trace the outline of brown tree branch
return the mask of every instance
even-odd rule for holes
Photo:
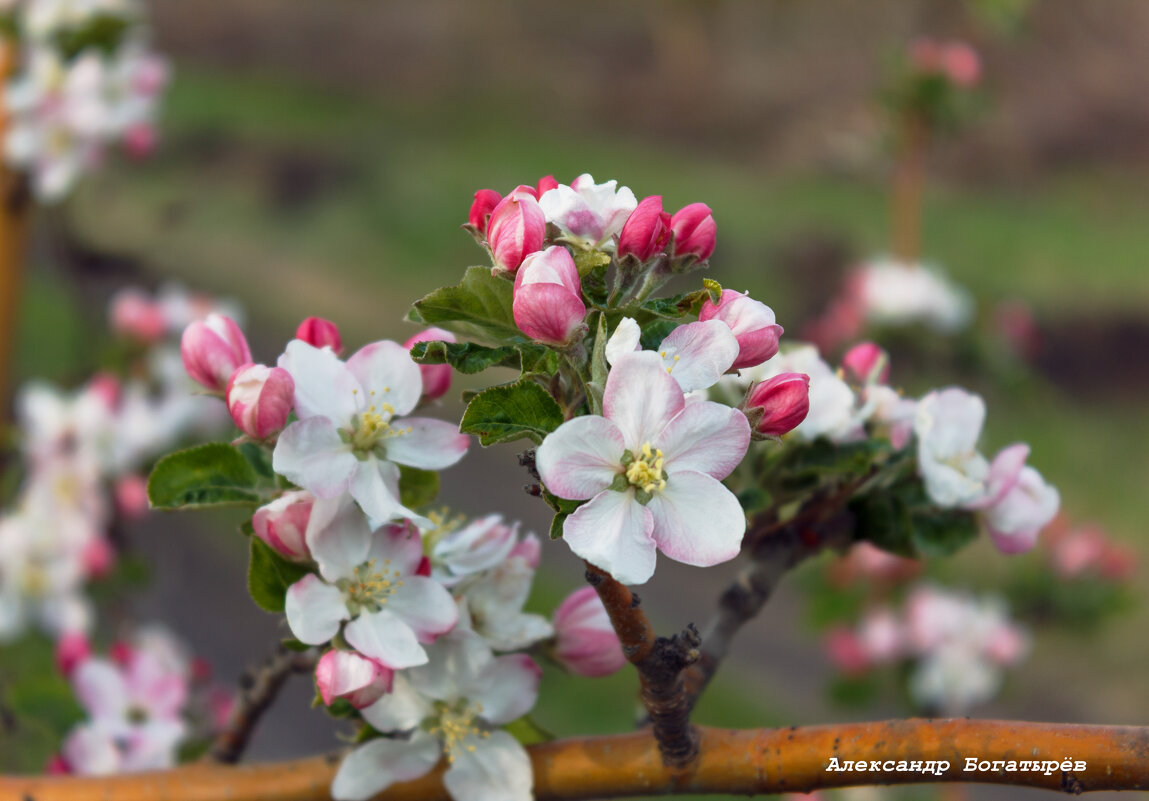
[[[314,649],[303,652],[292,651],[281,644],[273,654],[258,668],[246,670],[241,679],[241,691],[225,727],[215,738],[207,758],[219,763],[233,764],[239,761],[260,718],[274,701],[289,676],[294,673],[306,673],[314,670],[318,657]]]
[[[699,727],[701,754],[686,772],[665,766],[656,744],[646,731],[603,737],[567,739],[530,747],[536,801],[683,793],[749,794],[795,792],[858,785],[968,782],[1026,786],[1074,793],[1102,790],[1149,789],[1149,728],[1070,725],[1008,721],[910,720],[737,731]],[[290,762],[246,766],[192,765],[164,772],[94,778],[50,776],[0,777],[0,801],[86,801],[92,798],[145,801],[327,801],[338,757],[318,757]],[[388,789],[378,801],[449,801],[441,780],[444,764],[426,776]],[[865,762],[866,770],[827,770],[833,758],[840,764]],[[990,763],[987,770],[964,771],[967,758]],[[1023,769],[1026,762],[1054,762],[1057,768]],[[1085,770],[1061,769],[1065,761],[1085,763]],[[897,767],[922,762],[915,771]],[[922,772],[929,761],[937,772]]]
[[[698,757],[698,734],[689,721],[691,700],[686,690],[684,671],[698,659],[699,636],[693,625],[670,638],[656,636],[635,594],[604,571],[587,562],[586,578],[602,600],[622,646],[623,653],[639,674],[642,700],[664,763],[674,770],[683,770]]]

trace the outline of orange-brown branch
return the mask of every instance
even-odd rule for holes
[[[1001,721],[913,720],[738,731],[700,727],[701,754],[686,773],[666,767],[649,732],[566,740],[530,747],[537,801],[634,796],[690,792],[738,794],[800,792],[829,787],[932,782],[974,782],[1027,786],[1070,792],[1149,789],[1149,728],[1092,726]],[[337,759],[319,757],[284,763],[232,767],[199,764],[161,773],[96,778],[48,777],[0,777],[0,801],[87,801],[92,798],[131,801],[327,801]],[[381,801],[449,801],[441,782],[441,767],[420,780],[394,786],[380,796]],[[832,757],[841,762],[946,761],[950,767],[939,774],[893,770],[827,771]],[[1060,767],[1046,775],[1044,771],[963,771],[968,757],[986,761],[1056,761]],[[1060,771],[1062,761],[1086,762],[1085,771]]]
[[[900,122],[898,149],[894,171],[892,193],[892,248],[894,257],[905,264],[918,264],[921,254],[922,214],[924,188],[926,177],[926,160],[929,137],[928,122],[918,114],[907,113]]]

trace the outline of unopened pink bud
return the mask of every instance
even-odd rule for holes
[[[65,677],[70,677],[76,667],[82,662],[89,658],[91,654],[91,646],[85,634],[77,632],[69,632],[62,635],[56,643],[55,652],[55,662],[58,669]]]
[[[108,410],[115,411],[119,406],[122,394],[122,388],[120,380],[115,376],[106,372],[100,372],[93,376],[86,385],[84,391],[94,397],[98,398]]]
[[[699,315],[699,321],[717,319],[725,323],[731,330],[739,344],[739,353],[731,369],[739,369],[756,366],[770,359],[778,353],[780,338],[785,330],[777,324],[773,309],[745,294],[727,289],[722,291],[718,304],[714,304],[708,297],[704,302]]]
[[[592,587],[583,587],[567,597],[557,609],[554,616],[554,626],[556,634],[555,657],[568,670],[578,675],[590,677],[600,677],[612,674],[623,667],[626,662],[620,643],[601,600]]]
[[[112,298],[109,305],[110,326],[116,334],[147,344],[153,343],[163,338],[167,329],[167,321],[162,305],[153,301],[150,296],[136,288],[127,288],[116,293]]]
[[[558,187],[559,184],[553,175],[547,175],[539,179],[536,186],[536,197],[540,198],[547,192]]]
[[[856,383],[865,385],[886,383],[889,375],[889,357],[885,350],[873,342],[863,342],[851,347],[842,358],[842,367],[849,379]]]
[[[541,560],[541,543],[538,537],[534,534],[530,533],[514,546],[510,552],[507,558],[519,557],[523,558],[531,569],[537,569]]]
[[[55,754],[50,757],[45,765],[43,772],[47,775],[70,775],[72,770],[66,759],[60,754]]]
[[[319,317],[308,317],[298,326],[295,337],[317,348],[329,347],[337,354],[343,349],[339,329],[335,323]]]
[[[357,709],[368,707],[391,689],[394,673],[390,668],[352,651],[330,650],[321,657],[316,667],[316,685],[325,704],[329,706],[341,697],[347,700]]]
[[[694,203],[686,206],[672,216],[670,225],[674,235],[673,256],[695,256],[700,262],[708,259],[713,253],[716,243],[716,224],[710,208],[704,203]]]
[[[512,306],[513,316],[517,326],[532,339],[552,345],[568,345],[580,337],[585,328],[586,307],[581,297],[581,287],[576,265],[565,247],[555,245],[542,252],[531,254],[523,263],[516,276]]]
[[[663,210],[662,196],[650,196],[640,201],[623,226],[620,235],[617,251],[619,257],[632,256],[640,262],[644,263],[663,252],[669,241],[671,230],[671,216]]]
[[[500,194],[490,189],[481,189],[476,192],[468,217],[468,225],[476,232],[485,236],[490,216],[502,199]]]
[[[234,422],[248,437],[263,441],[283,428],[292,409],[295,389],[294,381],[287,369],[256,364],[250,364],[237,369],[228,383],[226,394],[227,406]]]
[[[159,137],[155,126],[149,122],[140,122],[128,128],[124,133],[123,145],[129,157],[136,160],[144,160],[153,155],[158,145]]]
[[[450,365],[443,364],[419,365],[423,383],[423,397],[429,400],[436,399],[446,394],[449,390],[452,378],[452,369]],[[440,328],[432,327],[409,338],[404,344],[404,348],[409,349],[418,342],[439,341],[453,343],[457,342],[455,335],[450,332]]]
[[[290,491],[256,510],[252,522],[255,535],[286,558],[295,561],[306,561],[311,558],[305,537],[315,497],[306,491]]]
[[[515,273],[528,255],[541,250],[545,237],[546,221],[544,213],[534,196],[534,187],[528,191],[516,190],[503,199],[492,211],[487,228],[487,239],[494,263],[494,272]]]
[[[139,474],[130,473],[122,476],[116,481],[114,489],[114,497],[117,512],[124,518],[128,520],[136,520],[145,515],[149,508],[149,503],[147,493],[147,479]]]
[[[744,411],[755,433],[767,437],[777,437],[792,430],[805,419],[809,411],[809,375],[790,372],[780,374],[753,386],[750,390],[743,405]]]
[[[941,57],[941,67],[949,79],[957,86],[968,89],[977,85],[980,81],[982,69],[980,57],[974,48],[963,42],[952,42],[943,49]]]
[[[181,354],[185,368],[192,379],[213,392],[223,393],[232,375],[237,368],[252,361],[249,347],[242,331],[237,324],[228,317],[218,314],[210,314],[205,320],[193,322],[185,329],[181,341]]]
[[[865,673],[871,666],[864,647],[858,635],[848,627],[842,626],[836,626],[827,632],[824,637],[823,644],[826,654],[832,663],[843,673],[848,676],[855,676]]]
[[[88,541],[81,550],[81,560],[86,574],[91,578],[102,578],[110,572],[115,563],[116,553],[110,542],[102,537],[98,537]]]

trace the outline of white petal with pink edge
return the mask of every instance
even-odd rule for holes
[[[651,513],[635,499],[633,490],[618,492],[608,490],[601,493],[566,518],[563,530],[563,538],[574,553],[607,572],[624,584],[643,584],[653,575],[656,561],[656,547],[651,535],[653,525]]]
[[[664,453],[664,470],[670,475],[683,470],[704,473],[720,480],[729,475],[745,456],[750,440],[751,433],[748,421],[741,411],[718,403],[703,401],[690,404],[669,423],[654,442],[654,446]]]
[[[393,463],[377,459],[369,455],[363,462],[357,462],[357,469],[349,484],[349,492],[367,515],[372,527],[376,528],[389,521],[407,519],[421,526],[433,527],[431,521],[404,507],[399,500],[399,467]]]
[[[396,342],[385,340],[366,345],[348,359],[347,368],[356,379],[364,393],[360,408],[368,408],[372,405],[390,404],[394,410],[393,415],[402,416],[414,409],[422,394],[422,377],[418,367],[410,357],[409,351]]]
[[[633,318],[625,317],[620,320],[605,346],[605,356],[608,363],[613,365],[624,355],[640,350],[641,329]]]
[[[385,695],[373,704],[360,710],[361,716],[377,730],[384,733],[410,730],[419,726],[422,721],[433,714],[433,707],[429,700],[413,686],[406,673],[399,673],[395,675],[391,692]]]
[[[678,326],[660,344],[658,353],[666,370],[679,384],[683,392],[705,389],[715,384],[730,368],[739,354],[739,344],[729,327],[719,320],[702,321]]]
[[[604,416],[617,425],[623,435],[626,447],[634,453],[638,452],[644,444],[653,441],[674,415],[681,411],[685,404],[682,390],[674,379],[667,374],[659,357],[655,353],[641,351],[620,357],[609,373],[604,393]]]
[[[454,752],[454,759],[443,777],[443,783],[452,797],[461,801],[532,801],[533,776],[530,759],[524,748],[512,735],[498,729],[485,738],[475,735],[462,741]]]
[[[525,654],[510,654],[496,658],[484,674],[482,683],[468,692],[468,699],[482,705],[481,716],[490,723],[502,725],[523,716],[533,708],[537,699],[542,670],[531,657]]]
[[[297,415],[302,420],[317,416],[327,417],[340,424],[346,424],[359,407],[356,392],[361,390],[354,376],[329,348],[318,349],[301,340],[291,340],[276,364],[289,372],[294,382],[294,407]]]
[[[397,589],[387,601],[387,609],[398,617],[413,630],[420,643],[428,643],[452,629],[458,621],[458,609],[449,591],[439,583],[423,576],[404,576],[402,586]]]
[[[385,608],[378,612],[361,614],[344,628],[344,635],[348,643],[365,656],[372,658],[393,669],[397,670],[424,664],[428,661],[427,655],[410,626],[396,614]]]
[[[442,753],[438,739],[424,732],[417,732],[410,740],[376,739],[358,747],[345,757],[338,770],[331,787],[332,797],[338,801],[365,801],[397,782],[411,781],[428,773],[440,760]]]
[[[536,464],[543,482],[550,492],[562,498],[577,500],[589,498],[609,487],[621,469],[621,458],[626,447],[622,433],[613,422],[598,416],[584,416],[567,421],[546,437],[536,452]]]
[[[73,683],[77,698],[92,718],[99,720],[105,718],[122,718],[126,712],[130,702],[129,690],[125,683],[124,677],[120,670],[112,663],[103,659],[88,659],[80,664],[73,675]]]
[[[365,515],[349,496],[344,495],[333,499],[315,501],[306,536],[307,545],[324,578],[331,581],[350,576],[355,568],[367,560],[371,539],[371,532]],[[318,514],[318,525],[312,525],[317,519]]]
[[[317,416],[295,422],[281,433],[273,453],[273,470],[321,498],[331,498],[346,491],[358,463],[349,446],[342,441],[334,423],[327,417]]]
[[[422,418],[406,418],[394,421],[394,429],[407,432],[384,440],[387,459],[408,466],[426,470],[440,470],[455,464],[464,456],[470,443],[470,436],[459,433],[456,426],[445,421]]]
[[[653,537],[659,549],[667,556],[682,563],[699,566],[710,566],[730,560],[738,555],[746,526],[745,515],[736,497],[717,480],[705,474],[689,471],[679,471],[670,476],[665,489],[655,495],[647,506],[654,519]]]
[[[341,621],[349,617],[343,594],[338,588],[325,583],[317,576],[309,574],[298,581],[287,590],[285,602],[285,612],[289,626],[294,636],[302,642],[312,645],[321,644],[331,639],[339,629]]]

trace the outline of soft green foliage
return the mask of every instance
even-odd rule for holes
[[[512,284],[508,279],[492,277],[489,267],[473,266],[467,269],[461,282],[457,285],[437,289],[415,303],[409,316],[413,321],[441,327],[464,336],[498,344],[507,340],[526,341],[515,324],[512,313]]]
[[[530,381],[520,381],[513,384],[493,387],[477,394],[468,404],[460,425],[461,432],[478,435],[482,446],[528,438],[538,445],[546,435],[562,424],[564,417],[559,406],[543,387]]]
[[[418,469],[403,465],[399,465],[400,477],[399,481],[400,503],[413,510],[429,504],[434,501],[438,494],[440,485],[440,480],[437,472]]]
[[[857,518],[859,531],[864,538],[892,553],[911,558],[949,556],[974,541],[978,535],[979,529],[974,512],[958,510],[944,510],[931,506],[919,481],[908,481],[886,491],[870,493],[850,506]]]
[[[13,643],[0,648],[0,709],[4,713],[0,728],[0,773],[40,773],[50,757],[57,752],[67,731],[84,717],[68,683],[55,667],[52,642],[41,635],[28,635]]]
[[[472,343],[450,343],[442,341],[417,342],[411,349],[412,359],[421,364],[447,364],[464,374],[475,374],[493,367],[506,367],[519,370],[521,374],[542,373],[553,373],[557,368],[556,353],[545,346],[533,343],[527,343],[492,348]]]
[[[148,497],[153,508],[170,509],[228,505],[247,505],[259,503],[262,497],[257,490],[259,479],[256,468],[242,450],[225,443],[210,443],[169,454],[157,462],[148,481]]]
[[[306,568],[285,559],[259,538],[252,536],[250,540],[250,557],[247,581],[249,593],[257,605],[267,612],[280,613],[284,611],[285,594],[289,587],[309,572]]]

